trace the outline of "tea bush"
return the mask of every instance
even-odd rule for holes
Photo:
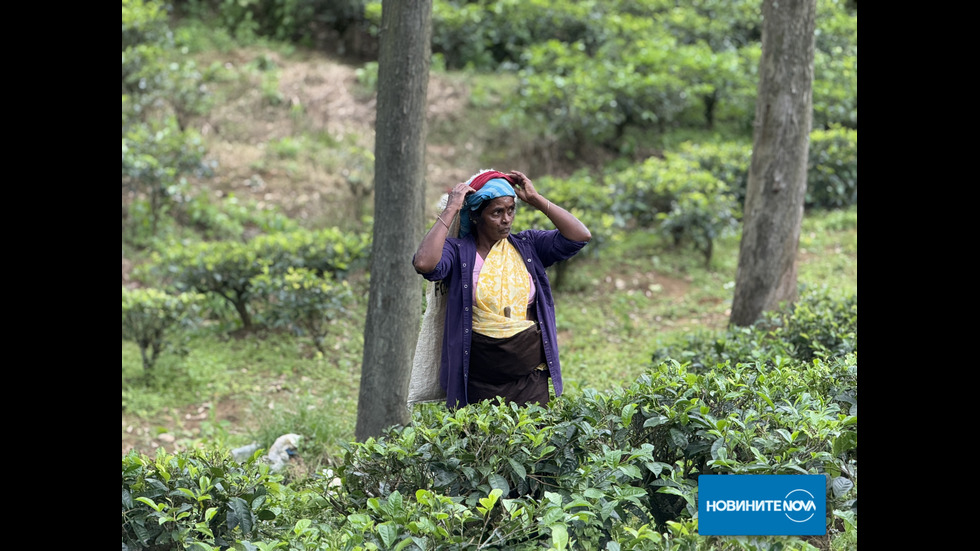
[[[681,155],[669,154],[663,158],[651,157],[642,163],[606,175],[605,180],[611,195],[615,198],[610,210],[623,230],[649,228],[662,233],[676,246],[689,242],[704,255],[706,262],[710,261],[715,238],[735,232],[739,210],[726,184]]]
[[[719,365],[758,361],[773,362],[775,358],[787,357],[800,362],[838,357],[857,351],[857,294],[840,297],[826,287],[802,287],[797,300],[789,309],[765,312],[752,328],[731,327],[723,334],[695,333],[681,343],[656,350],[651,359],[656,364],[671,357],[689,364],[695,369],[710,369]]]
[[[806,207],[811,208],[838,209],[857,204],[857,130],[836,125],[826,130],[820,129],[812,131],[810,138],[807,179]]]
[[[254,0],[239,2],[232,2],[217,0],[191,0],[177,3],[183,13],[204,19],[226,28],[241,39],[253,38],[258,36],[312,46],[318,34],[328,30],[342,34],[349,27],[355,26],[362,21],[366,2],[362,0],[317,0],[307,1],[285,0]]]
[[[694,161],[703,169],[707,171],[720,181],[725,183],[732,194],[736,205],[744,205],[749,169],[751,162],[752,146],[750,142],[746,144],[731,142],[716,143],[706,142],[701,143],[685,142],[677,149],[676,154],[681,157]]]
[[[122,339],[134,342],[138,345],[144,370],[150,370],[154,365],[158,357],[167,347],[172,345],[171,338],[185,326],[193,324],[197,318],[197,313],[202,305],[203,297],[193,293],[168,294],[160,290],[152,288],[129,289],[122,287]]]
[[[229,465],[227,457],[208,456],[208,469],[201,469],[202,452],[156,459],[130,455],[123,460],[123,539],[136,550],[161,542],[211,549],[236,542],[245,548],[326,549],[542,549],[755,549],[761,541],[697,536],[697,478],[702,474],[820,474],[827,477],[828,539],[855,538],[857,483],[857,390],[856,301],[806,293],[801,304],[759,324],[671,349],[672,356],[688,347],[708,348],[700,365],[666,356],[628,387],[602,393],[591,390],[553,400],[547,407],[482,402],[449,412],[438,403],[416,406],[409,425],[392,427],[376,438],[346,444],[342,464],[287,483],[252,465]],[[764,538],[773,544],[810,548],[800,537]],[[708,355],[731,351],[721,362],[707,361]],[[215,483],[221,477],[231,477],[232,483]]]
[[[284,274],[271,274],[266,266],[263,272],[251,281],[257,295],[263,297],[263,302],[266,306],[265,320],[267,325],[274,328],[285,328],[299,335],[309,338],[317,350],[323,355],[327,352],[324,341],[328,333],[329,322],[347,313],[354,299],[352,291],[346,281],[337,281],[330,277],[319,276],[312,269],[289,267]]]
[[[278,208],[253,200],[241,200],[236,196],[230,194],[216,201],[207,194],[197,194],[178,203],[173,213],[178,222],[194,230],[206,240],[239,239],[246,235],[296,231],[300,225],[294,220],[289,218]]]
[[[198,242],[175,244],[153,254],[150,265],[142,272],[156,278],[165,286],[170,285],[181,291],[193,291],[220,297],[234,307],[243,328],[250,329],[253,325],[255,290],[255,278],[263,274],[282,276],[292,269],[307,269],[318,277],[341,279],[351,271],[363,267],[370,252],[371,235],[364,233],[347,233],[332,227],[319,230],[299,229],[260,235],[245,243],[233,241]],[[293,319],[304,318],[302,314],[294,313],[289,315]],[[304,299],[292,304],[309,304]],[[267,291],[261,298],[271,297]]]
[[[269,473],[269,468],[252,459],[241,465],[233,461],[227,452],[195,450],[179,454],[167,454],[161,451],[154,458],[141,454],[131,453],[122,457],[122,542],[124,549],[149,550],[226,547],[255,535],[262,524],[275,518],[270,498],[281,489],[282,476]],[[207,546],[194,546],[201,542],[208,542]]]

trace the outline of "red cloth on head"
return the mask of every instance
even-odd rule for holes
[[[511,185],[515,185],[519,182],[517,178],[498,171],[494,171],[490,170],[479,174],[473,178],[469,185],[475,190],[479,191],[485,183],[492,179],[499,178],[507,180]]]

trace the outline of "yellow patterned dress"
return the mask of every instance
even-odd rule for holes
[[[500,397],[523,405],[528,402],[547,403],[549,398],[548,379],[541,339],[541,332],[532,308],[529,313],[529,300],[531,293],[531,280],[520,254],[508,239],[502,239],[491,248],[480,270],[476,288],[472,322],[474,331],[468,388],[469,402]]]

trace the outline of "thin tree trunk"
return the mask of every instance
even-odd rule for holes
[[[797,269],[796,260],[806,187],[807,160],[812,117],[812,93],[816,0],[763,0],[763,31],[752,157],[745,201],[742,236],[730,324],[746,327],[757,321],[763,312],[777,308],[781,302],[793,302],[797,294]]]
[[[364,346],[355,437],[361,441],[380,434],[389,426],[407,423],[410,417],[407,403],[409,382],[421,315],[420,282],[410,261],[421,237],[425,192],[425,121],[431,48],[431,0],[383,0],[381,20],[375,154],[375,203],[370,292],[364,336]]]

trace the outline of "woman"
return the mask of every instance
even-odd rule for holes
[[[466,182],[457,184],[449,193],[447,205],[423,239],[413,259],[415,270],[429,281],[441,281],[449,287],[439,379],[446,392],[446,405],[451,409],[498,397],[523,405],[532,401],[544,406],[549,400],[548,377],[552,380],[556,397],[563,393],[554,306],[550,285],[545,269],[556,262],[572,257],[591,239],[591,233],[581,221],[537,192],[529,178],[521,172],[482,171]],[[511,235],[516,210],[516,197],[543,213],[555,224],[556,230],[526,230]],[[459,237],[449,237],[450,227],[457,212],[460,216]]]

